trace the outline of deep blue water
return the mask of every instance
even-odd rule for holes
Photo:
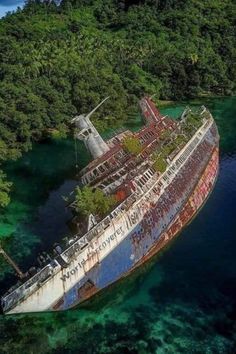
[[[156,353],[213,353],[236,353],[236,125],[236,98],[224,98],[206,101],[214,115],[218,125],[221,137],[220,173],[214,190],[205,206],[189,226],[159,255],[133,275],[96,298],[84,307],[62,313],[12,316],[0,319],[0,335],[1,349],[3,353]],[[25,180],[30,173],[30,180],[36,183],[41,182],[36,191],[32,203],[32,188],[29,193],[16,190],[12,203],[0,225],[1,231],[12,230],[12,241],[8,241],[9,252],[13,251],[18,238],[22,248],[16,257],[22,266],[29,264],[32,257],[29,251],[43,246],[47,247],[55,238],[59,238],[68,231],[65,221],[68,216],[61,201],[61,195],[71,189],[74,184],[73,156],[69,152],[73,147],[72,143],[68,142],[63,144],[38,147],[14,165],[9,166],[9,173],[19,172],[15,176],[16,186],[26,187]],[[37,167],[45,149],[51,149],[52,157],[45,161],[46,167]],[[182,106],[165,109],[165,113],[177,114]],[[6,269],[2,269],[2,289],[8,281]],[[17,203],[19,212],[18,218],[12,217]],[[62,153],[68,163],[60,164]]]

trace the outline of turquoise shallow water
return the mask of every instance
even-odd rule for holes
[[[236,98],[223,98],[203,102],[212,110],[219,128],[221,137],[221,164],[219,177],[215,188],[207,203],[195,219],[167,249],[133,275],[102,294],[82,308],[62,313],[54,313],[0,317],[0,342],[2,353],[159,353],[235,353],[236,341],[236,206]],[[74,163],[73,142],[69,140],[60,142],[45,142],[37,146],[20,160],[7,166],[8,174],[16,182],[11,205],[0,218],[0,234],[6,247],[24,269],[31,264],[38,249],[46,248],[69,231],[66,222],[70,216],[64,207],[61,197],[70,191],[76,183]],[[7,267],[2,262],[1,269],[1,292],[13,280],[7,271]],[[167,108],[162,112],[176,115],[181,110],[182,104],[175,107]],[[88,158],[81,149],[79,165],[83,166]],[[5,240],[5,234],[12,234]]]

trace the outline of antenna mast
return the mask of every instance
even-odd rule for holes
[[[3,249],[0,244],[0,254],[2,254],[4,258],[10,266],[12,266],[16,272],[20,279],[24,278],[24,274],[19,268],[17,265]]]

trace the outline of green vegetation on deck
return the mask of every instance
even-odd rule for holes
[[[122,143],[124,150],[131,154],[138,155],[142,150],[142,145],[140,141],[137,137],[133,136],[128,136],[124,138]]]
[[[89,216],[91,214],[96,215],[103,216],[110,211],[112,207],[116,204],[116,200],[114,196],[108,196],[103,193],[103,191],[97,188],[95,189],[91,187],[87,186],[86,186],[81,189],[78,186],[75,191],[75,204],[77,213],[81,214],[85,216]]]
[[[169,130],[164,130],[160,136],[160,145],[153,155],[152,158],[154,162],[153,165],[154,169],[162,174],[166,169],[168,164],[167,159],[171,157],[172,154],[176,155],[177,152],[181,150],[184,146],[193,136],[203,123],[203,117],[207,118],[209,114],[208,110],[205,113],[201,114],[202,111],[200,109],[197,111],[190,111],[192,110],[187,111],[184,120],[179,121],[179,126],[173,133]]]

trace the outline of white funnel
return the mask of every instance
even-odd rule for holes
[[[76,137],[80,140],[84,141],[86,147],[93,157],[95,159],[101,156],[109,150],[108,146],[102,138],[94,126],[91,122],[89,118],[109,97],[107,97],[87,115],[79,115],[72,119],[72,122],[75,122],[76,126],[77,127],[79,131],[76,133]]]

